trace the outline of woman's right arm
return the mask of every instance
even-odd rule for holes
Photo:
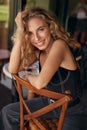
[[[16,18],[15,17],[15,21],[17,26],[16,34],[14,35],[16,35],[14,41],[14,45],[12,49],[9,63],[9,67],[8,68],[10,73],[17,73],[19,71],[21,64],[21,47],[24,41],[23,42],[25,34],[24,33],[24,25],[22,19],[22,14],[23,13],[19,12]]]

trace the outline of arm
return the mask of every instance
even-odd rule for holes
[[[51,48],[47,58],[46,59],[42,66],[41,73],[40,71],[39,75],[35,76],[36,75],[30,75],[28,76],[27,74],[27,79],[32,85],[38,89],[44,88],[46,85],[47,87],[47,85],[53,76],[60,66],[67,69],[71,70],[75,70],[77,69],[77,65],[73,56],[72,53],[71,53],[69,48],[65,42],[61,40],[58,40],[54,42]]]
[[[15,21],[17,26],[16,34],[16,37],[14,41],[14,45],[11,53],[9,64],[9,68],[8,68],[10,73],[17,73],[19,70],[21,62],[21,47],[23,43],[24,35],[25,37],[24,30],[24,25],[22,19],[22,14],[23,13],[19,12],[16,18],[15,17]]]
[[[39,89],[44,88],[48,83],[51,79],[61,64],[64,59],[65,51],[65,44],[61,44],[61,41],[58,41],[57,42],[53,43],[52,47],[49,53],[47,58],[44,63],[41,70],[40,74],[36,76],[32,75],[27,76],[28,79],[31,84]],[[60,43],[56,43],[58,42],[59,42]]]

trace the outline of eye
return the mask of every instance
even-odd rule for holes
[[[44,31],[45,28],[44,27],[40,27],[39,30],[40,31]]]

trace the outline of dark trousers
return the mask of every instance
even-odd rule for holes
[[[84,108],[80,106],[82,105],[80,104],[77,105],[68,109],[66,117],[64,123],[63,130],[87,130],[87,125],[86,127],[87,122],[87,118],[84,114]],[[1,112],[0,115],[0,130],[19,130],[19,119],[20,115],[19,110],[19,103],[13,103],[11,104],[10,104],[4,107]],[[39,97],[40,98],[34,98],[33,100],[27,101],[26,101],[31,111],[31,112],[39,109],[49,104],[50,103],[48,99],[47,98],[43,98]],[[55,109],[55,110],[48,113],[42,116],[43,117],[51,118],[56,117],[58,117],[60,110],[61,109]],[[26,113],[26,111],[23,112]]]

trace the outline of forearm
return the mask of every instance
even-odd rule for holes
[[[14,46],[13,46],[10,58],[9,64],[9,68],[8,68],[10,73],[17,73],[19,70],[21,63],[21,48],[23,40],[24,34],[22,33],[17,32],[17,34],[16,38],[14,42]]]

